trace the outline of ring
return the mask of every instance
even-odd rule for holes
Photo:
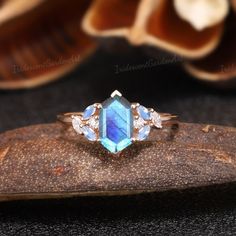
[[[83,135],[90,141],[95,142],[99,142],[109,151],[115,154],[120,152],[132,144],[133,142],[146,140],[147,139],[152,128],[160,129],[169,121],[177,117],[167,113],[159,113],[153,109],[144,107],[138,103],[131,103],[124,98],[120,92],[116,90],[110,95],[112,96],[102,103],[96,103],[87,107],[84,112],[65,113],[60,115],[57,117],[60,122],[71,125],[78,134]]]

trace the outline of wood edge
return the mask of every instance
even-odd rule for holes
[[[29,12],[34,9],[41,4],[45,2],[45,0],[31,0],[31,1],[30,5],[28,1],[25,1],[25,8],[21,10],[18,9],[17,1],[10,3],[11,6],[9,8],[9,5],[7,7],[5,3],[0,11],[0,27],[4,24],[19,17],[24,14],[28,12]],[[4,18],[2,15],[3,11],[5,11],[7,10],[8,14],[7,13]],[[8,7],[9,9],[5,9]],[[12,13],[10,12],[14,12],[14,14]]]
[[[186,62],[188,63],[184,63],[184,68],[187,72],[201,80],[205,81],[216,82],[224,82],[226,81],[235,79],[236,75],[236,71],[232,71],[231,73],[213,73],[203,70],[200,69],[190,63]]]
[[[166,187],[158,189],[147,189],[127,190],[127,189],[103,191],[98,191],[94,190],[94,191],[72,192],[66,192],[44,193],[0,193],[0,203],[3,202],[7,202],[21,200],[35,200],[58,199],[66,199],[78,197],[80,198],[85,197],[102,197],[125,196],[129,196],[145,194],[152,193],[160,193],[174,191],[181,191],[194,189],[198,189],[210,187],[215,187],[228,184],[232,184],[236,183],[236,181],[231,181],[225,182],[225,180],[221,181],[223,182],[215,183],[209,185],[209,183],[204,183],[200,184],[197,186],[185,186],[179,187],[181,186],[174,186]]]

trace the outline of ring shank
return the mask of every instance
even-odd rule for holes
[[[73,112],[69,113],[58,114],[57,119],[60,123],[61,122],[65,124],[70,124],[72,121],[73,116],[82,116],[83,113],[81,112]],[[170,124],[177,123],[177,116],[167,113],[159,113],[160,116],[163,123],[163,124],[168,125],[170,122]]]
[[[57,115],[57,119],[58,121],[66,124],[70,124],[72,121],[73,116],[82,116],[83,113],[81,112],[73,112],[69,113],[65,113]]]

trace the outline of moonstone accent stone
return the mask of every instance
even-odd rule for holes
[[[140,117],[145,120],[150,120],[151,119],[151,115],[147,108],[141,105],[137,107],[137,111]]]
[[[139,130],[138,134],[138,138],[136,138],[140,141],[144,141],[143,140],[147,139],[147,138],[149,135],[151,129],[149,125],[147,125],[145,126]]]
[[[83,114],[83,119],[86,120],[87,120],[95,113],[96,109],[94,105],[89,105],[91,106],[88,106],[85,110]]]
[[[99,126],[100,140],[102,145],[111,152],[114,153],[121,151],[127,147],[132,144],[133,126],[133,116],[131,106],[131,104],[124,98],[117,95],[110,98],[103,102],[101,111],[100,112],[99,122],[100,128]]]
[[[81,125],[82,123],[81,118],[77,116],[76,116],[72,118],[72,125],[74,129],[78,134],[82,134],[83,132]]]
[[[97,140],[97,136],[94,130],[93,130],[88,126],[83,126],[82,129],[84,135],[87,139],[91,141],[95,141]]]

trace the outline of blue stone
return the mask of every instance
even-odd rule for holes
[[[116,153],[124,149],[132,144],[133,126],[133,116],[132,112],[131,105],[125,98],[119,96],[115,96],[115,97],[107,99],[102,105],[102,107],[99,118],[99,125],[100,125],[99,129],[101,144],[112,153]]]
[[[138,136],[138,140],[141,141],[147,139],[148,135],[149,137],[150,129],[151,129],[149,125],[147,125],[145,126],[139,130]]]
[[[139,116],[145,120],[150,120],[151,118],[151,114],[146,107],[139,105],[141,106],[138,106],[137,110],[139,115],[141,115]]]
[[[92,141],[96,141],[97,139],[96,133],[89,127],[87,126],[83,126],[82,129],[84,135],[88,140]]]
[[[95,105],[91,105],[89,106],[85,109],[85,110],[83,114],[83,119],[86,120],[87,120],[95,113],[96,109],[94,106]]]

